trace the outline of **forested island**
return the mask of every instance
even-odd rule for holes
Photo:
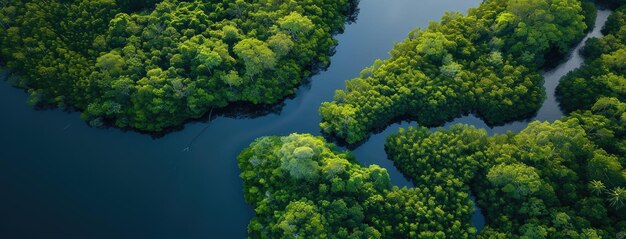
[[[585,57],[584,65],[563,78],[557,90],[558,98],[567,115],[556,122],[533,122],[520,132],[489,136],[485,130],[462,124],[435,130],[424,127],[402,129],[387,138],[384,148],[396,167],[414,183],[414,188],[399,188],[390,184],[386,170],[374,165],[367,167],[360,166],[348,151],[340,151],[320,137],[295,134],[284,137],[265,137],[257,140],[238,157],[246,201],[253,205],[256,215],[248,229],[251,236],[257,238],[619,238],[626,236],[626,84],[625,78],[626,8],[623,1],[602,2],[615,10],[602,30],[605,36],[588,40],[582,52]],[[394,46],[390,59],[375,62],[373,66],[364,70],[359,78],[347,82],[347,89],[337,91],[334,101],[320,106],[322,132],[353,144],[364,140],[371,130],[385,126],[398,117],[407,117],[425,126],[437,125],[464,114],[475,113],[490,124],[498,124],[522,117],[538,109],[544,98],[540,70],[558,55],[564,55],[592,24],[596,8],[589,2],[551,0],[525,1],[487,0],[464,16],[456,13],[446,14],[440,23],[433,23],[425,30],[418,29],[409,34],[409,39]],[[486,227],[479,231],[469,223],[474,206],[469,193],[474,195],[486,218]]]
[[[211,109],[227,107],[234,102],[249,102],[253,104],[273,104],[293,93],[299,85],[315,71],[328,65],[336,42],[331,36],[342,31],[347,20],[351,18],[358,2],[350,0],[260,1],[228,0],[224,1],[130,0],[61,0],[37,1],[7,0],[0,3],[0,61],[16,74],[11,78],[15,85],[27,89],[30,94],[29,103],[40,106],[55,106],[65,109],[82,111],[81,117],[95,126],[110,123],[115,126],[153,132],[161,131],[168,127],[179,125],[187,119],[199,118]]]

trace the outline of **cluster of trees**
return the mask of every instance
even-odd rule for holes
[[[521,132],[488,137],[486,132],[467,125],[457,125],[448,130],[431,131],[426,128],[409,128],[389,137],[386,143],[386,150],[396,166],[417,185],[457,181],[465,192],[472,191],[486,216],[488,226],[478,234],[478,238],[615,238],[626,231],[626,160],[626,104],[615,98],[601,98],[590,110],[577,112],[554,123],[534,122]]]
[[[499,124],[528,115],[539,109],[545,97],[542,78],[539,69],[550,61],[550,56],[566,54],[573,43],[581,39],[589,24],[594,21],[595,9],[592,4],[583,4],[578,0],[488,0],[475,9],[471,9],[466,16],[459,13],[446,13],[440,23],[431,23],[427,29],[414,29],[404,42],[396,44],[391,51],[389,59],[376,61],[372,66],[363,70],[358,78],[346,82],[346,90],[337,90],[333,102],[324,102],[319,110],[324,120],[320,125],[324,133],[336,136],[352,144],[365,139],[369,131],[385,126],[398,117],[409,117],[423,125],[430,126],[439,125],[463,114],[474,113],[491,125]]]
[[[119,127],[130,127],[147,131],[159,131],[190,118],[198,118],[213,107],[227,107],[229,103],[240,101],[262,104],[274,103],[292,93],[301,81],[318,68],[328,65],[332,50],[336,43],[332,35],[343,30],[344,24],[354,11],[357,0],[307,0],[299,1],[265,0],[258,1],[242,0],[209,1],[155,0],[130,1],[126,0],[60,0],[38,1],[4,0],[0,2],[0,56],[7,65],[20,75],[18,86],[30,89],[30,103],[82,110],[84,119],[96,125],[108,121]]]
[[[621,7],[612,14],[607,21],[602,31],[605,36],[601,38],[592,38],[587,41],[582,53],[586,60],[584,65],[578,69],[570,73],[563,78],[557,88],[557,96],[563,110],[570,112],[579,109],[589,109],[600,97],[616,97],[622,101],[626,101],[626,7]]]
[[[341,152],[322,138],[304,134],[293,134],[285,137],[264,137],[256,140],[238,156],[238,162],[244,184],[245,200],[253,206],[256,214],[248,226],[249,235],[255,238],[470,238],[477,232],[469,223],[474,206],[462,181],[456,180],[434,184],[422,184],[410,189],[392,186],[387,171],[375,165],[362,168],[348,151]]]

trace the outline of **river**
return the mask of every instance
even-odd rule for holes
[[[0,122],[0,238],[243,238],[247,235],[246,227],[254,211],[243,201],[242,184],[236,162],[236,155],[256,138],[268,135],[285,135],[295,132],[320,135],[318,124],[321,119],[317,110],[321,102],[331,100],[335,90],[344,88],[344,81],[357,76],[361,69],[372,64],[375,59],[386,57],[394,42],[403,40],[408,32],[416,27],[426,27],[429,21],[437,21],[445,11],[464,11],[479,4],[480,0],[361,0],[358,21],[346,27],[346,31],[336,37],[339,41],[331,66],[311,79],[311,83],[300,88],[293,99],[287,99],[281,109],[263,116],[248,118],[218,117],[208,122],[190,122],[181,130],[156,139],[144,134],[113,129],[91,128],[79,119],[79,114],[53,110],[37,111],[26,104],[27,93],[0,82],[0,111],[4,112]],[[382,132],[375,135],[353,152],[363,165],[377,164],[388,169],[394,184],[401,186],[412,186],[395,168],[384,152],[384,138],[401,126],[416,125],[407,122],[392,125]],[[546,86],[551,97],[560,75],[577,67],[582,61],[575,52],[566,62],[546,73]],[[554,120],[562,114],[550,97],[536,118],[542,120]],[[491,133],[522,129],[528,122],[517,122],[512,124],[487,130]],[[481,121],[471,116],[456,119],[454,123],[466,123],[487,128]],[[605,18],[608,12],[599,12],[599,18]]]

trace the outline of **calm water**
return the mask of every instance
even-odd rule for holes
[[[0,119],[0,238],[242,238],[246,236],[246,226],[254,211],[243,201],[242,184],[236,162],[236,155],[255,138],[267,135],[286,135],[294,132],[320,134],[318,124],[320,120],[317,110],[321,102],[331,100],[335,90],[344,87],[344,81],[357,76],[361,69],[370,65],[376,58],[385,58],[394,41],[401,41],[412,28],[427,26],[428,22],[436,20],[446,11],[462,11],[478,5],[479,0],[361,0],[359,17],[356,23],[348,26],[344,34],[337,36],[340,44],[328,70],[314,77],[311,84],[301,88],[294,99],[288,100],[279,112],[251,119],[236,119],[220,117],[210,122],[189,123],[181,130],[156,139],[146,135],[114,129],[91,128],[81,121],[77,113],[65,113],[58,110],[36,111],[24,103],[28,96],[22,91],[0,82],[0,111],[3,115]],[[387,168],[395,185],[411,186],[387,159],[383,149],[384,137],[409,123],[393,125],[372,137],[355,151],[356,156],[364,165],[377,164]],[[578,66],[581,61],[575,53],[573,59],[553,71],[553,80],[546,79],[546,85],[555,85],[560,74]],[[485,127],[483,123],[471,116],[456,121]],[[198,134],[207,128],[191,145],[188,152],[184,150]],[[561,114],[557,107],[545,109],[550,113]],[[478,226],[483,223],[478,213],[473,222]],[[515,130],[517,126],[500,127]]]

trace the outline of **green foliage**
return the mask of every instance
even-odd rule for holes
[[[280,28],[290,33],[293,38],[297,40],[299,35],[308,35],[314,27],[314,25],[311,20],[307,17],[300,14],[296,12],[292,12],[292,13],[278,20],[278,25],[279,23]]]
[[[621,187],[617,187],[612,190],[611,190],[609,194],[610,196],[609,200],[611,205],[612,206],[616,208],[623,208],[626,202],[626,189],[625,189]]]
[[[102,70],[103,72],[107,72],[109,74],[113,76],[119,76],[122,72],[125,65],[125,60],[116,52],[112,52],[101,56],[97,58],[95,66]]]
[[[325,142],[323,138],[304,134],[294,134],[284,137],[266,137],[258,139],[239,155],[238,162],[244,184],[244,194],[247,202],[255,208],[255,216],[247,227],[251,237],[258,238],[468,238],[474,236],[475,230],[468,222],[473,210],[473,205],[466,191],[455,191],[461,184],[457,181],[451,181],[420,185],[412,189],[392,187],[387,171],[375,165],[364,167],[355,162],[349,152],[338,151],[334,146]]]
[[[594,2],[592,1],[587,0],[583,0],[581,3],[582,10],[585,17],[585,24],[587,27],[587,32],[591,31],[594,27],[596,22],[597,14],[597,9]]]
[[[233,50],[238,57],[243,60],[246,67],[246,73],[252,80],[252,77],[266,70],[275,68],[276,62],[276,57],[274,52],[268,47],[266,43],[256,39],[245,39],[237,43],[233,48]]]
[[[350,0],[260,1],[228,0],[224,1],[178,0],[60,0],[40,1],[0,0],[0,56],[14,72],[20,75],[19,85],[29,89],[33,94],[32,103],[69,106],[73,109],[83,111],[82,118],[91,122],[111,122],[120,127],[130,127],[147,131],[160,131],[167,127],[174,126],[190,118],[198,118],[211,108],[226,107],[232,102],[242,101],[257,104],[271,104],[294,92],[297,86],[317,68],[329,64],[332,47],[337,44],[331,35],[342,31],[355,3]]]
[[[536,192],[540,189],[541,184],[539,176],[534,168],[525,165],[520,163],[513,164],[500,164],[490,168],[486,178],[496,187],[501,187],[501,190],[507,194],[517,199],[524,197]]]
[[[593,238],[610,237],[623,230],[623,224],[626,220],[624,208],[626,201],[626,170],[622,169],[626,162],[623,148],[626,137],[623,116],[626,112],[626,104],[614,99],[602,98],[594,106],[592,111],[580,111],[553,123],[531,122],[528,127],[519,133],[508,133],[503,135],[487,136],[484,130],[478,130],[472,126],[456,125],[447,130],[431,131],[424,127],[403,129],[387,138],[385,148],[390,158],[398,168],[418,186],[437,184],[446,181],[456,181],[456,188],[446,189],[452,192],[473,192],[487,219],[488,225],[477,237],[482,238]]]
[[[365,69],[360,77],[347,82],[345,90],[337,91],[333,102],[321,104],[320,112],[323,118],[320,125],[324,133],[337,136],[352,144],[365,139],[371,130],[383,127],[399,117],[409,117],[422,125],[431,126],[438,125],[467,113],[475,113],[489,124],[499,124],[525,116],[539,109],[545,96],[542,78],[539,71],[549,53],[566,53],[572,44],[581,38],[586,29],[585,14],[578,0],[522,0],[516,1],[490,0],[482,3],[478,8],[470,10],[466,16],[458,13],[447,13],[439,23],[432,23],[426,30],[415,29],[404,42],[396,44],[390,53],[390,58],[383,61],[377,61],[372,67]]]

